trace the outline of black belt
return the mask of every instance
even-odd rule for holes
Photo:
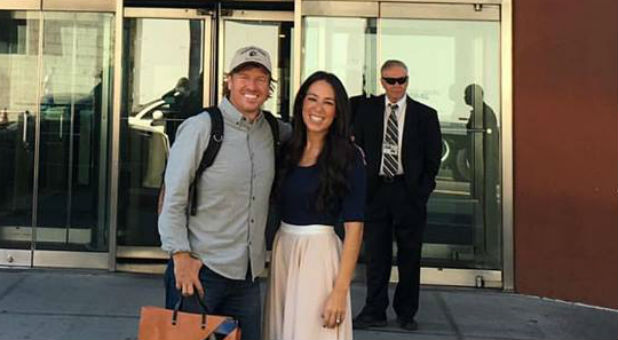
[[[404,175],[400,175],[390,176],[389,176],[382,175],[378,176],[381,182],[386,183],[390,183],[401,182],[405,180]]]

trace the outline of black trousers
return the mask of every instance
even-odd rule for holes
[[[199,272],[199,278],[205,290],[204,302],[210,314],[230,316],[239,321],[239,325],[241,329],[241,340],[248,340],[261,339],[262,333],[261,327],[262,311],[260,299],[260,284],[258,280],[253,280],[249,270],[245,280],[235,280],[224,277],[216,273],[204,265]],[[166,287],[166,309],[173,309],[177,302],[181,297],[180,291],[175,288],[175,281],[173,260],[169,260],[164,278]],[[200,313],[202,309],[194,298],[183,304],[182,310],[187,312]]]
[[[367,283],[367,290],[366,303],[362,313],[371,315],[379,319],[386,319],[386,310],[389,304],[388,291],[388,285],[391,271],[393,252],[393,237],[397,245],[397,263],[399,278],[393,301],[393,307],[399,318],[410,320],[414,318],[419,305],[420,265],[423,232],[426,221],[426,203],[408,192],[402,177],[397,176],[392,183],[382,181],[368,204],[364,232],[365,254],[367,261],[366,279]]]

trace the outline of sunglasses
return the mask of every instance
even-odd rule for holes
[[[408,76],[404,76],[404,77],[397,78],[383,77],[382,78],[386,83],[390,85],[394,85],[397,83],[402,85],[406,83],[408,80]]]

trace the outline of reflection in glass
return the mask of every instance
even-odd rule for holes
[[[437,187],[428,205],[428,225],[425,233],[424,262],[429,265],[494,269],[500,269],[501,263],[499,180],[499,119],[492,107],[499,113],[500,88],[499,83],[499,22],[385,19],[380,21],[379,52],[378,59],[382,62],[388,59],[400,59],[408,65],[410,76],[409,95],[418,100],[437,109],[443,134],[443,151],[442,166],[437,179]]]
[[[108,120],[110,110],[111,73],[110,69],[113,35],[112,27],[113,15],[84,13],[40,13],[0,11],[0,128],[0,227],[0,243],[2,247],[63,250],[107,251],[105,216],[106,212]],[[44,48],[39,51],[39,42]],[[33,202],[37,204],[33,212]]]
[[[306,78],[312,73],[319,70],[324,70],[336,74],[346,87],[347,92],[351,96],[375,94],[377,85],[375,53],[376,26],[375,19],[357,18],[339,18],[305,17],[303,23],[303,52],[302,79]]]
[[[34,13],[14,11],[0,11],[0,83],[0,247],[30,249],[32,238],[32,196],[33,192],[35,115],[38,110],[38,100],[36,96],[37,72],[39,45],[39,15]]]
[[[36,245],[38,249],[107,251],[106,213],[107,167],[109,120],[111,109],[111,64],[113,48],[113,15],[94,13],[50,13],[44,13],[42,63],[39,170]]]
[[[121,118],[118,224],[117,240],[119,246],[160,246],[157,228],[156,198],[161,184],[169,147],[173,143],[177,128],[185,119],[200,112],[202,107],[203,79],[203,67],[202,56],[204,36],[204,25],[202,20],[140,19],[125,19],[124,32],[126,39],[124,49],[125,60],[124,89]]]
[[[379,19],[323,17],[305,17],[303,21],[303,57],[302,78],[318,70],[333,72],[341,78],[351,96],[351,106],[358,105],[358,98],[383,93],[379,80],[379,66],[388,59],[399,59],[408,65],[410,76],[408,94],[413,98],[438,110],[443,138],[442,164],[437,180],[437,187],[428,204],[428,224],[425,230],[423,253],[423,264],[428,266],[464,268],[501,269],[501,220],[499,152],[500,148],[499,23],[437,20]],[[466,97],[466,89],[470,84],[470,93]]]

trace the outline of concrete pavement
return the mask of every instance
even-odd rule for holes
[[[144,305],[163,305],[164,289],[161,276],[86,270],[0,268],[0,339],[111,339],[120,340],[136,338],[140,307]],[[355,339],[597,339],[618,339],[618,311],[597,308],[486,289],[438,287],[423,287],[421,294],[421,306],[417,318],[419,330],[415,332],[406,332],[396,327],[393,321],[395,317],[391,310],[389,327],[365,331],[355,331]],[[355,315],[362,306],[364,291],[363,283],[354,283],[352,289],[352,302]]]

